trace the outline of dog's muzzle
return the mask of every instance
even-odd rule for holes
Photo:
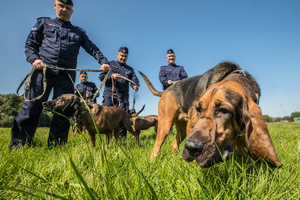
[[[42,103],[42,107],[46,110],[50,111],[53,110],[54,105],[51,101],[47,101]]]

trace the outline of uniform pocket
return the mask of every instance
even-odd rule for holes
[[[168,69],[165,70],[167,80],[170,80],[172,77],[172,71]]]
[[[79,42],[79,38],[80,38],[78,34],[73,32],[70,32],[68,38],[70,44],[78,44]]]
[[[57,31],[57,28],[52,26],[48,26],[50,27],[45,27],[44,32],[44,36],[47,38],[54,38],[55,40],[57,33],[56,35]]]

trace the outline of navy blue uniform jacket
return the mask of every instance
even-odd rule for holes
[[[111,75],[115,73],[117,73],[135,82],[138,87],[140,86],[139,81],[135,73],[134,72],[133,68],[125,64],[122,64],[117,61],[110,61],[109,63],[111,71]],[[116,90],[119,96],[119,97],[123,99],[124,97],[126,100],[129,96],[129,81],[126,80],[122,78],[119,78],[116,82],[116,86],[114,89],[114,97],[116,97]],[[112,81],[111,76],[109,76],[105,84],[105,88],[104,90],[103,97],[110,97],[112,94]],[[107,73],[101,72],[99,76],[100,81],[102,81]],[[130,82],[130,85],[133,89],[134,84]]]
[[[32,29],[26,41],[25,53],[27,58],[27,61],[31,63],[36,59],[40,59],[46,64],[50,66],[58,66],[58,67],[75,69],[77,66],[77,59],[79,52],[80,47],[84,48],[86,52],[93,56],[100,64],[107,64],[108,62],[99,49],[89,38],[84,30],[78,27],[72,25],[71,22],[65,22],[57,18],[53,19],[47,18],[38,18],[37,22]],[[75,71],[66,71],[74,80],[76,75]],[[51,73],[57,74],[59,72],[56,70],[47,70]]]
[[[188,78],[188,76],[186,72],[183,67],[178,65],[173,65],[169,64],[166,66],[162,66],[160,69],[159,75],[159,79],[163,86],[163,90],[167,89],[170,86],[167,84],[168,80],[174,81],[178,81],[183,79]]]
[[[87,92],[91,92],[92,94],[92,98],[97,90],[97,88],[95,84],[96,83],[90,82],[87,81],[86,83],[80,83],[75,87],[79,90],[75,90],[75,95],[80,96],[79,94],[80,93],[82,97],[86,100],[87,99],[86,96]],[[95,98],[94,103],[96,103],[96,99]],[[79,91],[79,93],[77,92]]]

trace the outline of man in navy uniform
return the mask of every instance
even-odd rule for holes
[[[163,86],[163,90],[165,90],[176,81],[178,81],[187,78],[188,76],[183,66],[177,65],[176,66],[175,61],[176,57],[174,52],[172,49],[168,49],[170,50],[167,50],[166,58],[168,62],[168,65],[166,66],[162,66],[160,69],[159,75],[159,79]]]
[[[168,65],[166,66],[162,66],[160,69],[159,75],[159,79],[162,84],[163,88],[163,90],[167,90],[166,89],[177,81],[187,78],[188,76],[183,66],[176,65],[175,62],[176,57],[174,52],[172,49],[168,49],[170,50],[167,50],[166,58],[168,62]],[[170,134],[172,134],[173,127],[172,129],[171,127]]]
[[[127,47],[120,47],[117,54],[118,60],[116,61],[110,61],[109,63],[111,71],[111,76],[108,77],[105,86],[103,95],[103,99],[102,106],[117,106],[123,108],[127,113],[129,110],[129,81],[123,79],[120,75],[133,81],[136,84],[130,83],[130,86],[135,90],[133,91],[138,91],[139,86],[139,81],[134,71],[134,69],[126,64],[128,57],[129,52]],[[102,71],[99,76],[100,81],[103,80],[107,73]],[[127,132],[124,128],[120,133],[122,137],[126,137]]]
[[[56,0],[53,4],[56,11],[57,18],[53,19],[47,18],[39,18],[30,33],[26,41],[25,52],[28,62],[30,62],[36,70],[32,75],[31,82],[27,95],[27,99],[32,99],[43,94],[43,73],[42,71],[44,64],[52,67],[55,66],[68,69],[75,69],[77,66],[77,57],[81,46],[101,64],[100,70],[107,72],[109,68],[108,62],[99,49],[89,38],[84,30],[71,24],[70,19],[73,12],[73,4],[72,0]],[[72,82],[69,77],[75,80],[76,72],[72,71],[56,70],[47,68],[46,75],[47,85],[45,89],[45,93],[41,98],[36,101],[32,102],[23,101],[22,107],[19,113],[14,120],[11,131],[11,140],[9,148],[10,150],[19,148],[27,143],[30,145],[34,136],[37,126],[40,114],[42,110],[42,102],[48,100],[52,88],[54,88],[53,95],[53,99],[63,94],[69,93],[74,95],[74,87]],[[60,145],[67,142],[68,133],[70,125],[69,120],[58,115],[54,114],[49,134],[48,145]]]
[[[79,77],[79,78],[81,82],[75,87],[78,89],[75,89],[75,95],[79,96],[80,98],[80,94],[82,96],[84,100],[88,100],[90,103],[92,99],[97,90],[95,83],[87,81],[88,79],[87,72],[85,71],[81,71]],[[75,117],[71,119],[73,120],[73,121],[77,126],[81,133],[84,133],[85,131],[81,121]],[[93,103],[97,103],[96,98],[93,101]],[[73,128],[73,132],[76,132],[75,129],[74,125]],[[98,93],[97,98],[99,95]]]
[[[79,77],[79,78],[81,82],[76,86],[77,90],[75,88],[75,94],[80,97],[79,92],[83,98],[83,99],[88,100],[88,99],[92,99],[97,90],[95,83],[87,81],[88,79],[88,77],[86,71],[81,71]],[[97,103],[95,97],[94,102],[95,103]]]

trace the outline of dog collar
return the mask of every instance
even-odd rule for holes
[[[88,111],[87,109],[86,109],[82,111],[78,114],[75,116],[79,118],[84,116]]]
[[[245,132],[240,132],[236,135],[239,136],[245,136]]]

